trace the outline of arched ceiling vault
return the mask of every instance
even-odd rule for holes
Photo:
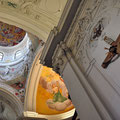
[[[50,32],[54,27],[55,25],[56,27],[58,23],[64,8],[67,1],[68,0],[0,0],[0,21],[20,27],[27,31],[32,33],[39,37],[41,39],[45,41],[46,41]]]

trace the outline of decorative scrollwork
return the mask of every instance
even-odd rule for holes
[[[65,65],[69,58],[66,57],[68,57],[67,54],[70,50],[66,45],[64,42],[62,42],[57,46],[58,50],[57,48],[54,54],[54,56],[52,60],[52,64],[54,69],[57,73],[61,74],[63,70]]]

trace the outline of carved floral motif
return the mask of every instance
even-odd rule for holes
[[[54,51],[54,56],[52,60],[53,69],[58,73],[61,74],[67,61],[68,61],[69,57],[67,54],[69,51],[69,50],[65,43],[63,42],[62,42],[57,46],[58,50],[57,48],[55,52]]]

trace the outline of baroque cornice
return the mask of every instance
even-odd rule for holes
[[[71,55],[70,54],[71,52],[69,48],[67,47],[65,42],[60,42],[60,44],[58,44],[56,49],[52,58],[52,62],[53,68],[56,72],[62,75],[62,73],[67,62],[71,59]]]

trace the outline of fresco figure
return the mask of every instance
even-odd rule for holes
[[[58,79],[55,79],[51,77],[51,81],[49,81],[48,82],[47,77],[43,77],[41,76],[40,80],[39,84],[40,83],[42,87],[46,89],[50,94],[53,94],[53,98],[52,99],[48,99],[46,102],[47,106],[51,109],[54,109],[58,111],[62,111],[66,109],[68,107],[73,106],[72,102],[71,101],[68,97],[68,91],[64,83],[62,78]]]

